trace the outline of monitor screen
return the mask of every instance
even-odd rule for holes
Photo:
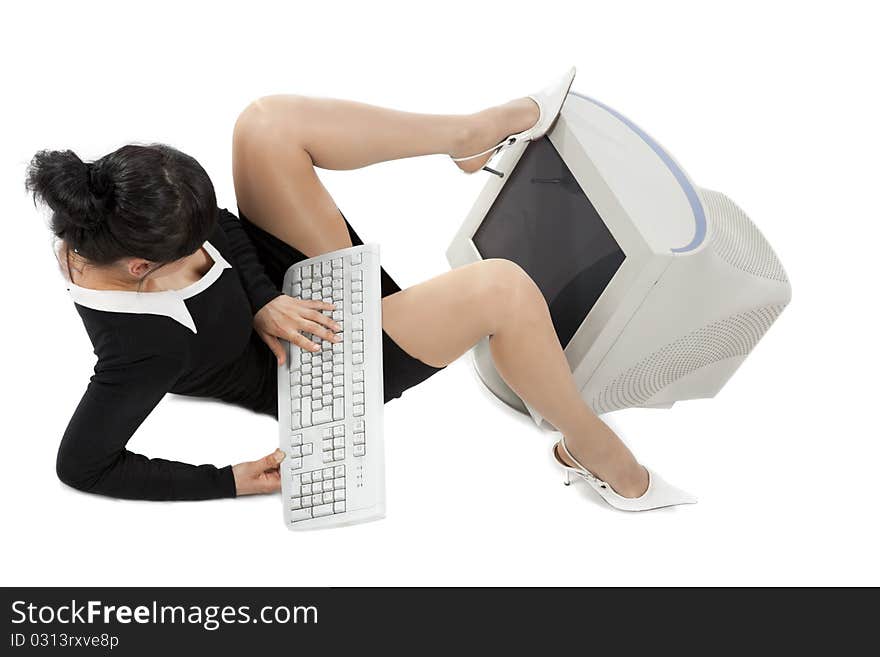
[[[544,137],[529,144],[473,237],[473,241],[482,258],[504,258],[516,262],[532,277],[546,298],[560,343],[565,348],[623,262],[625,255],[549,139]]]

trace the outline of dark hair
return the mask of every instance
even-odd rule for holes
[[[51,230],[66,246],[94,264],[106,265],[125,257],[140,257],[163,265],[195,252],[207,238],[215,224],[218,212],[213,184],[202,166],[193,158],[165,144],[126,145],[92,162],[84,162],[73,151],[39,151],[28,166],[26,188],[51,209]]]

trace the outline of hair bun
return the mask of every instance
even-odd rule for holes
[[[85,166],[87,170],[87,184],[90,191],[97,199],[109,200],[112,193],[112,183],[102,168],[93,163],[86,163]]]
[[[55,212],[55,221],[64,224],[84,230],[95,230],[103,223],[112,201],[112,182],[99,163],[84,163],[72,150],[51,151],[43,150],[35,155],[28,168],[26,187],[45,202]]]

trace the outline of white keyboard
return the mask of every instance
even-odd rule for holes
[[[288,363],[279,367],[278,387],[280,446],[288,456],[281,465],[282,493],[285,521],[291,530],[338,526],[379,519],[385,514],[383,419],[384,400],[382,346],[380,263],[379,246],[371,244],[342,249],[297,263],[285,273],[284,292],[296,298],[321,300],[336,305],[335,311],[324,311],[341,325],[342,342],[334,343],[306,334],[308,338],[321,344],[322,350],[312,353],[288,343]]]

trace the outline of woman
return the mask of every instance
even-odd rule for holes
[[[233,131],[233,171],[239,218],[217,206],[212,182],[196,160],[166,145],[128,145],[88,164],[69,151],[41,151],[31,162],[26,186],[52,210],[51,228],[59,241],[59,257],[74,301],[98,356],[93,377],[65,432],[58,454],[57,473],[62,481],[81,490],[125,498],[161,500],[205,499],[276,492],[280,487],[281,450],[258,460],[220,468],[150,458],[126,450],[128,439],[167,392],[215,398],[277,417],[276,364],[285,361],[282,339],[315,351],[320,340],[340,340],[327,303],[293,298],[279,292],[286,268],[303,259],[361,242],[316,175],[314,168],[353,169],[381,161],[438,153],[448,154],[466,173],[481,169],[501,144],[542,137],[559,113],[574,72],[544,91],[472,114],[460,116],[413,114],[342,100],[279,95],[254,100],[239,116]],[[403,291],[382,271],[383,358],[386,402],[434,374],[488,335],[495,367],[514,391],[564,434],[553,453],[565,471],[583,477],[613,506],[633,511],[694,501],[640,465],[620,439],[589,410],[577,391],[540,291],[526,273],[511,261],[493,259],[462,267]]]

